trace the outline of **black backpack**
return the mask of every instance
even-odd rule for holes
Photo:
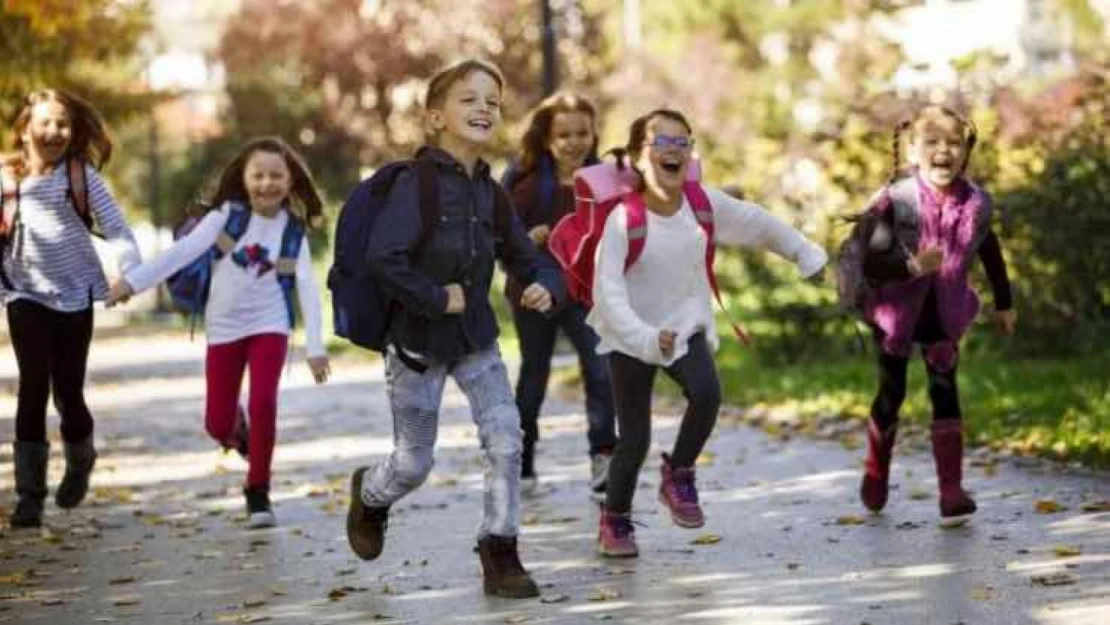
[[[848,235],[838,247],[836,271],[839,304],[842,310],[860,319],[865,319],[865,305],[872,291],[879,286],[865,276],[864,265],[867,255],[873,250],[888,250],[892,244],[906,246],[898,236],[894,215],[902,213],[916,213],[918,200],[915,186],[895,183],[884,188],[861,214],[846,219],[854,224]],[[892,209],[881,214],[870,208],[885,197],[893,203]]]
[[[409,252],[410,263],[416,263],[434,235],[440,212],[438,180],[435,163],[431,159],[418,157],[388,164],[360,183],[341,208],[335,235],[334,259],[327,278],[327,285],[332,294],[334,333],[354,344],[375,351],[384,352],[388,344],[388,332],[391,316],[399,306],[381,287],[370,266],[368,255],[369,240],[377,218],[382,210],[391,187],[400,173],[412,169],[417,179],[421,220],[421,232],[417,242]],[[507,197],[502,189],[496,187],[495,226],[502,241],[508,236],[512,215]]]

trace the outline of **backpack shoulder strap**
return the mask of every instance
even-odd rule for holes
[[[14,229],[19,199],[19,184],[12,167],[0,167],[0,237],[10,236]]]
[[[229,214],[223,230],[218,237],[214,247],[217,259],[231,251],[246,231],[249,224],[251,212],[249,208],[239,203],[231,203],[229,210]]]
[[[275,274],[282,290],[289,322],[291,328],[295,327],[296,313],[294,298],[296,267],[301,248],[306,232],[303,222],[289,211],[287,215],[287,222],[283,230],[279,253],[275,266]]]
[[[275,268],[278,276],[291,276],[295,275],[296,264],[306,232],[303,222],[290,212],[282,235],[281,246]]]
[[[641,256],[646,243],[647,225],[647,209],[642,195],[637,192],[632,192],[625,195],[623,202],[625,209],[628,247],[624,268],[626,272]]]
[[[428,158],[415,158],[412,163],[417,178],[418,190],[418,201],[421,219],[421,232],[416,244],[411,252],[410,258],[415,260],[422,255],[434,234],[436,224],[439,218],[440,208],[439,187],[435,162]]]
[[[93,232],[94,222],[89,203],[87,179],[84,161],[78,158],[71,158],[67,160],[68,192],[74,208],[78,215],[89,230]]]
[[[684,185],[684,194],[690,203],[696,219],[706,236],[705,262],[707,279],[720,309],[724,312],[736,336],[746,345],[750,345],[751,341],[749,336],[739,323],[737,323],[725,308],[714,269],[716,247],[715,242],[715,226],[713,208],[708,196],[703,186],[696,181],[687,181]]]

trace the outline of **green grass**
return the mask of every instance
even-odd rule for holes
[[[1091,466],[1110,467],[1110,355],[1073,359],[1013,359],[997,353],[962,354],[958,381],[962,412],[972,441],[994,448],[1080,461]],[[793,410],[803,417],[834,414],[865,418],[877,385],[873,348],[868,354],[830,354],[826,359],[787,365],[768,365],[735,341],[722,336],[722,346],[717,358],[726,403],[747,407],[770,407]],[[925,389],[925,372],[919,358],[911,363],[907,398],[901,413],[902,419],[925,424],[931,417],[931,409]]]

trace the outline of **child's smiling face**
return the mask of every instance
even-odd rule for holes
[[[685,181],[688,166],[693,150],[693,140],[688,129],[680,121],[657,115],[646,124],[645,136],[637,162],[637,166],[643,174],[649,187],[656,187],[670,194],[680,191]]]
[[[256,149],[249,157],[244,168],[243,181],[253,211],[268,214],[276,211],[288,197],[292,180],[289,168],[282,153]]]
[[[30,118],[21,136],[22,143],[31,154],[45,163],[54,163],[63,158],[70,144],[72,136],[71,121],[69,111],[62,103],[54,101],[42,101],[32,106]]]
[[[439,108],[430,110],[432,128],[442,133],[450,141],[459,141],[476,146],[488,144],[493,138],[495,129],[501,123],[501,108],[502,96],[500,86],[496,79],[484,71],[474,70],[449,87]]]
[[[916,166],[922,178],[936,189],[946,189],[962,174],[968,154],[967,143],[962,122],[947,116],[925,119],[914,125],[913,134],[909,146],[909,161]]]
[[[560,166],[569,169],[580,168],[589,154],[595,142],[593,119],[588,113],[576,111],[564,111],[557,113],[553,116],[548,139],[547,146]]]

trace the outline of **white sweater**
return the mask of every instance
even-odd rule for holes
[[[215,262],[209,297],[205,311],[207,342],[214,345],[232,342],[249,336],[267,333],[289,334],[290,329],[284,296],[273,267],[262,273],[260,264],[241,266],[232,259],[235,251],[258,244],[268,251],[268,260],[275,264],[280,253],[282,234],[289,216],[284,209],[272,218],[252,213],[247,229],[237,243],[234,250]],[[209,212],[193,230],[158,257],[126,273],[125,278],[136,293],[152,288],[197,258],[214,245],[229,216],[229,207],[226,203],[220,209]],[[321,305],[312,269],[310,250],[307,239],[302,242],[295,270],[296,291],[306,338],[305,348],[310,358],[324,355],[321,326]]]
[[[647,236],[641,257],[625,272],[624,267],[628,246],[626,209],[623,204],[616,207],[609,216],[597,252],[593,291],[594,304],[586,320],[601,337],[597,353],[620,352],[650,364],[668,366],[686,355],[688,339],[698,332],[704,332],[708,343],[715,351],[719,344],[714,317],[714,299],[705,269],[706,236],[697,222],[692,208],[684,197],[682,207],[673,215],[664,217],[647,210]],[[717,244],[767,249],[796,263],[802,276],[807,277],[817,273],[829,260],[825,250],[755,204],[738,200],[716,189],[705,188],[713,210]],[[675,349],[668,359],[659,350],[658,336],[661,329],[676,332]]]

